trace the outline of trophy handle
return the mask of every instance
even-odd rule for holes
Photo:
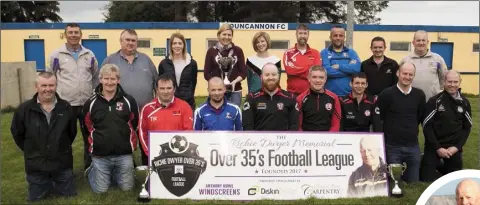
[[[407,168],[407,166],[406,162],[403,162],[402,171],[402,176],[403,174]]]

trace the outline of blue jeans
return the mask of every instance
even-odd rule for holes
[[[28,201],[32,202],[37,201],[44,198],[48,196],[49,192],[53,190],[57,193],[63,196],[73,196],[77,195],[74,180],[72,169],[65,170],[59,170],[48,172],[43,172],[27,173],[26,177],[28,185]]]
[[[241,107],[242,93],[242,91],[240,90],[232,92],[227,91],[226,94],[226,96],[227,100],[236,105],[240,107]]]
[[[386,145],[387,162],[388,164],[401,163],[405,162],[407,164],[407,168],[402,176],[402,180],[406,182],[419,182],[419,172],[421,159],[421,155],[420,150],[418,145],[410,147],[402,147],[392,146]]]
[[[127,155],[111,156],[101,157],[92,156],[92,163],[88,175],[88,180],[93,192],[98,193],[103,193],[107,191],[109,187],[112,182],[117,185],[121,190],[126,191],[131,190],[134,186],[134,177],[133,154]]]

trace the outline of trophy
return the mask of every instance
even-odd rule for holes
[[[148,191],[146,189],[146,185],[149,179],[152,172],[153,172],[153,168],[148,166],[139,166],[135,168],[140,171],[146,170],[146,176],[145,181],[142,185],[142,189],[137,199],[138,202],[144,202],[144,203],[152,201],[151,200],[150,195]]]
[[[403,197],[403,193],[402,189],[400,189],[398,181],[400,181],[403,174],[407,167],[406,163],[402,163],[404,164],[391,164],[387,165],[387,172],[388,172],[390,177],[395,183],[394,187],[391,191],[393,197]]]
[[[220,57],[220,59],[218,61],[221,71],[221,76],[224,81],[224,84],[227,85],[227,90],[232,90],[231,83],[228,79],[228,77],[230,73],[232,68],[233,58],[231,57]]]

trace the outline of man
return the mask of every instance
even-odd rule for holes
[[[380,150],[381,146],[379,142],[375,138],[369,137],[363,137],[360,141],[360,151],[362,159],[363,164],[352,173],[349,179],[349,184],[347,193],[349,197],[365,197],[384,196],[388,195],[388,191],[386,169],[386,165],[380,156]]]
[[[358,132],[369,132],[371,129],[375,132],[381,132],[381,122],[379,112],[376,103],[377,98],[366,93],[365,92],[366,88],[368,88],[367,77],[365,73],[362,72],[353,74],[350,84],[352,88],[352,92],[348,96],[341,99],[342,113],[341,131]]]
[[[115,53],[111,54],[103,61],[102,65],[107,64],[116,64],[120,69],[120,73],[122,81],[122,86],[126,93],[131,94],[135,99],[140,107],[142,107],[146,104],[151,101],[154,95],[156,80],[158,77],[158,71],[150,58],[145,54],[137,51],[137,44],[138,36],[135,30],[131,29],[126,29],[121,34],[120,39],[121,49]]]
[[[326,84],[326,88],[334,93],[339,97],[343,97],[347,95],[351,92],[351,87],[348,85],[351,80],[351,75],[355,73],[360,72],[360,64],[361,62],[356,52],[351,48],[349,48],[344,45],[345,39],[345,30],[340,26],[336,26],[331,29],[330,36],[331,46],[322,50],[321,55],[323,66],[326,70],[329,79]]]
[[[230,130],[234,131],[238,130],[242,130],[242,116],[241,111],[239,107],[232,103],[228,102],[225,96],[226,89],[222,79],[218,77],[212,77],[208,82],[208,90],[209,96],[206,102],[196,109],[194,115],[194,130]]]
[[[338,132],[340,127],[341,115],[341,107],[339,98],[332,92],[324,88],[325,83],[327,80],[327,74],[324,68],[319,65],[314,65],[309,69],[308,80],[310,84],[310,89],[304,92],[296,98],[299,108],[300,113],[299,118],[299,130],[308,131],[327,131]]]
[[[87,100],[93,93],[94,88],[98,85],[98,62],[93,52],[80,44],[80,40],[82,39],[82,32],[80,26],[75,23],[68,23],[65,28],[64,35],[67,39],[66,43],[56,50],[50,55],[50,64],[46,69],[46,71],[54,73],[58,81],[58,95],[72,106],[73,110],[79,121],[81,129],[84,125],[83,116],[81,116],[82,107]],[[91,158],[88,154],[88,133],[82,132],[84,148],[84,170],[91,164]]]
[[[49,194],[52,189],[62,196],[76,196],[76,191],[72,169],[73,165],[72,145],[77,133],[76,119],[78,115],[73,110],[69,103],[61,98],[56,91],[57,85],[57,80],[54,74],[50,72],[40,72],[36,78],[35,87],[37,92],[32,99],[26,101],[19,105],[13,116],[11,127],[11,132],[16,144],[24,153],[25,168],[28,187],[28,201],[32,202],[45,198]]]
[[[95,88],[95,93],[85,104],[83,108],[83,113],[85,113],[85,120],[86,128],[90,134],[89,141],[90,142],[89,151],[92,157],[92,163],[85,173],[88,178],[89,183],[93,192],[98,193],[103,193],[108,191],[110,184],[116,184],[123,191],[131,190],[134,186],[134,172],[133,153],[136,149],[136,132],[138,121],[138,107],[134,98],[125,92],[120,84],[121,77],[120,70],[115,64],[105,64],[100,71],[100,84]]]
[[[316,65],[321,65],[322,61],[319,54],[318,50],[311,48],[308,44],[309,34],[309,30],[306,24],[299,24],[296,30],[296,34],[297,42],[293,48],[289,49],[284,53],[283,58],[283,63],[285,70],[287,74],[287,92],[293,93],[297,96],[305,91],[309,89],[309,83],[307,79],[308,71],[311,66]]]
[[[137,51],[137,44],[138,36],[135,30],[131,29],[126,29],[121,33],[120,38],[121,49],[115,53],[111,54],[103,61],[102,65],[109,64],[116,64],[120,69],[120,73],[122,80],[122,86],[126,93],[132,95],[138,104],[138,108],[142,108],[144,106],[154,98],[155,87],[158,77],[158,71],[150,58],[145,54]],[[143,146],[139,146],[143,154],[144,153]]]
[[[388,165],[389,164],[406,162],[407,167],[401,179],[407,182],[415,182],[419,181],[420,156],[420,151],[418,141],[418,134],[419,130],[418,126],[422,121],[425,108],[425,95],[422,90],[412,87],[412,82],[415,76],[415,65],[410,63],[400,64],[397,73],[399,80],[396,86],[389,87],[382,91],[378,97],[377,103],[379,108],[381,119],[383,123],[383,130],[385,138],[385,145]]]
[[[436,168],[439,164],[441,158],[444,163],[443,170],[438,170],[444,175],[459,170],[463,170],[462,161],[462,149],[468,138],[472,127],[471,108],[469,100],[460,93],[460,89],[461,79],[460,74],[456,71],[451,70],[446,72],[445,77],[445,85],[444,91],[436,95],[429,99],[426,105],[426,116],[423,122],[423,131],[426,140],[420,174],[423,181],[431,182],[436,180]]]
[[[143,148],[142,157],[142,165],[148,165],[149,147],[149,131],[170,130],[193,130],[193,111],[188,103],[174,96],[175,90],[175,86],[173,78],[169,75],[160,75],[157,83],[156,98],[144,106],[141,111],[140,116],[139,133],[140,143]]]
[[[398,63],[394,60],[384,55],[386,44],[384,38],[377,36],[372,39],[370,48],[373,54],[370,58],[366,60],[361,63],[361,72],[366,73],[368,85],[367,92],[370,95],[377,95],[386,88],[390,87],[396,84],[398,80],[396,73],[398,69]]]
[[[275,64],[271,63],[266,63],[262,69],[262,88],[255,92],[249,93],[243,107],[243,119],[242,121],[244,130],[271,131],[285,131],[287,130],[294,131],[298,130],[298,105],[295,100],[294,94],[288,92],[279,88],[279,76],[280,74]]]
[[[476,205],[480,204],[480,183],[477,181],[470,179],[465,179],[460,182],[457,186],[456,191],[456,199],[457,205]]]
[[[425,94],[427,100],[439,93],[444,89],[444,75],[447,70],[447,67],[444,60],[441,56],[436,53],[431,52],[428,48],[429,42],[427,32],[422,30],[418,30],[414,35],[412,43],[414,47],[414,52],[407,56],[402,59],[400,63],[406,62],[413,63],[417,69],[414,80],[412,86],[421,89]]]

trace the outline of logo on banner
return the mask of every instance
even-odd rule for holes
[[[340,188],[336,185],[327,185],[317,186],[313,186],[309,184],[305,184],[301,186],[304,196],[319,198],[331,198],[333,195],[335,199],[336,197],[340,196]]]
[[[204,158],[200,157],[197,149],[199,145],[189,142],[184,136],[176,135],[171,138],[170,142],[160,145],[160,150],[159,155],[152,160],[153,168],[155,170],[164,186],[169,192],[179,197],[188,193],[196,184],[201,174],[205,171],[207,163]]]
[[[254,186],[248,189],[248,195],[254,195],[258,194],[267,195],[275,195],[280,194],[280,191],[278,189],[266,188],[261,188],[261,187],[257,185],[258,186]]]

